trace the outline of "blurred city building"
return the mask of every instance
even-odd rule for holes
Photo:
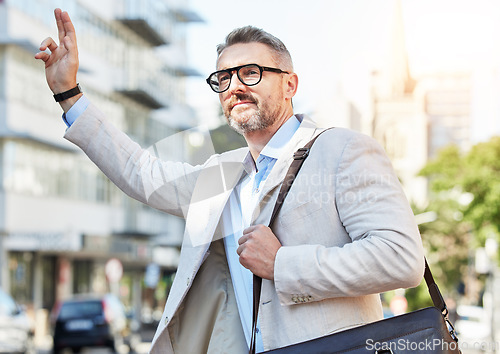
[[[409,61],[406,49],[401,3],[397,0],[394,4],[386,56],[382,66],[372,72],[372,85],[371,89],[372,107],[372,113],[370,118],[364,126],[364,132],[372,136],[380,142],[385,149],[399,177],[409,199],[418,204],[424,204],[427,196],[427,185],[425,179],[416,176],[419,171],[427,162],[428,152],[427,118],[423,109],[422,94],[417,88],[418,84],[411,75],[409,67]]]
[[[411,71],[410,59],[407,53],[401,0],[392,0],[392,20],[387,33],[385,51],[385,57],[381,64],[374,64],[370,80],[368,108],[358,107],[346,97],[336,96],[340,124],[362,132],[372,136],[380,142],[388,154],[410,201],[421,207],[425,207],[428,195],[426,179],[417,175],[427,162],[434,157],[440,149],[450,144],[456,144],[465,153],[475,144],[500,134],[500,84],[499,65],[494,61],[482,63],[479,67],[465,66],[458,68],[452,65],[447,69],[414,74]]]
[[[424,209],[428,204],[429,192],[426,178],[418,176],[419,171],[445,147],[454,144],[465,154],[476,144],[487,141],[494,136],[500,135],[500,64],[493,58],[484,58],[475,65],[450,62],[449,67],[412,73],[409,57],[406,48],[402,13],[400,0],[394,0],[392,28],[389,34],[389,43],[384,64],[374,68],[371,80],[371,114],[362,116],[360,125],[358,110],[347,110],[344,121],[356,123],[349,126],[372,136],[380,142],[389,156],[408,197],[417,206]],[[488,258],[488,270],[483,272],[487,277],[483,284],[479,281],[482,272],[472,267],[474,260],[478,263],[478,257],[471,249],[468,273],[464,275],[464,292],[457,301],[459,335],[464,353],[476,353],[479,345],[483,346],[481,352],[494,352],[498,345],[500,310],[498,291],[499,277],[496,263],[497,252],[496,248]],[[459,312],[467,308],[479,311],[483,317],[476,318]],[[478,32],[469,34],[480,43],[485,33]],[[495,239],[493,234],[489,242]],[[434,53],[427,53],[431,58]]]
[[[45,81],[43,64],[33,58],[42,39],[48,36],[57,37],[53,9],[60,6],[69,12],[77,30],[80,59],[79,81],[86,95],[122,129],[141,145],[147,147],[183,129],[196,125],[194,113],[185,101],[184,88],[186,76],[198,74],[186,65],[186,25],[202,19],[181,0],[110,0],[92,1],[64,0],[0,0],[0,287],[12,294],[17,301],[35,309],[51,309],[55,302],[76,293],[117,291],[124,302],[138,313],[143,309],[163,308],[162,302],[157,305],[152,288],[159,288],[164,302],[171,275],[176,269],[183,232],[183,221],[140,204],[123,195],[80,151],[62,138],[66,127],[61,118],[62,110],[54,101]],[[170,152],[174,158],[183,160],[187,151],[182,139],[174,140]],[[147,269],[147,281],[143,283]]]

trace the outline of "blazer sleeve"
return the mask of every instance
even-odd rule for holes
[[[81,116],[66,131],[64,138],[79,146],[85,153],[112,182],[129,196],[162,211],[178,216],[185,217],[195,183],[202,166],[193,166],[185,163],[162,161],[147,150],[142,148],[107,120],[102,112],[91,103]]]
[[[421,239],[412,211],[390,162],[381,146],[373,139],[360,134],[354,134],[344,145],[338,159],[338,164],[333,164],[330,173],[335,174],[333,188],[327,190],[334,195],[334,203],[324,205],[333,221],[339,224],[337,232],[325,225],[333,225],[331,220],[310,225],[311,231],[309,238],[313,241],[306,244],[288,246],[284,245],[278,251],[275,262],[275,288],[281,303],[285,305],[292,305],[294,297],[317,301],[328,298],[365,295],[379,293],[398,288],[416,287],[422,279],[424,267],[424,257]],[[346,234],[343,244],[334,246],[314,242],[315,233],[321,233],[328,240],[336,238],[338,230]]]

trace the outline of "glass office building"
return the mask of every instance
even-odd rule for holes
[[[40,308],[49,311],[57,300],[76,293],[116,291],[130,308],[139,310],[161,308],[172,276],[176,268],[184,221],[167,215],[136,202],[124,195],[74,146],[62,138],[66,127],[61,118],[61,108],[54,101],[45,81],[43,62],[33,59],[41,40],[48,36],[57,37],[53,8],[60,7],[69,12],[76,27],[80,57],[79,82],[88,98],[107,114],[110,120],[145,148],[166,137],[196,124],[195,114],[185,101],[185,78],[197,73],[186,65],[186,26],[201,19],[186,7],[186,1],[166,0],[94,0],[88,1],[66,0],[0,0],[0,286],[33,311],[34,316]],[[112,258],[118,259],[123,268],[123,274],[115,288],[110,286],[105,264]],[[158,282],[148,288],[143,282],[147,267],[152,264],[160,269]],[[171,147],[171,154],[181,159],[186,153],[186,145],[179,139]],[[163,295],[156,297],[151,287],[156,286]]]

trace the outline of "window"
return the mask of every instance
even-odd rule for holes
[[[8,191],[40,197],[49,196],[85,200],[93,202],[110,203],[118,190],[112,187],[109,181],[85,156],[63,151],[52,149],[46,146],[29,141],[13,140],[7,140],[4,146],[4,188]]]

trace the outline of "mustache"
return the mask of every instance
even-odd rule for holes
[[[231,99],[230,104],[231,107],[237,103],[241,101],[248,101],[252,103],[257,103],[257,101],[252,95],[244,93],[235,93]]]

